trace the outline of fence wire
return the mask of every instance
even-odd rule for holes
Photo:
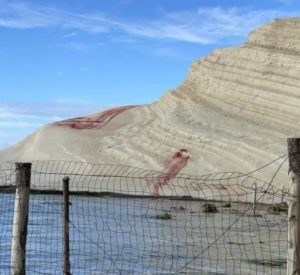
[[[134,167],[61,161],[32,161],[30,198],[26,258],[26,271],[30,274],[63,274],[63,184],[62,179],[67,175],[70,179],[70,261],[72,274],[285,274],[287,258],[287,205],[290,195],[287,190],[277,187],[273,181],[275,176],[268,182],[262,181],[254,177],[252,173],[219,173],[195,177],[186,175],[173,177],[159,172],[142,170]],[[13,164],[2,164],[0,170],[0,274],[9,274],[11,267],[11,245],[16,181],[15,176],[15,168]],[[278,171],[287,159],[283,156],[278,159]]]

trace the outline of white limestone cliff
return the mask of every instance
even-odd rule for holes
[[[249,36],[247,43],[241,46],[217,50],[192,64],[186,79],[179,87],[164,94],[157,102],[144,106],[131,106],[77,119],[44,126],[20,143],[0,152],[0,161],[19,161],[56,159],[73,160],[96,163],[126,164],[144,169],[162,171],[166,166],[165,162],[181,149],[187,150],[190,158],[181,169],[180,173],[198,175],[222,171],[236,171],[247,173],[286,153],[286,137],[300,137],[300,18],[276,20],[252,32]],[[271,179],[280,162],[276,162],[258,173],[258,177],[267,180]],[[277,185],[287,184],[286,163],[276,177]]]

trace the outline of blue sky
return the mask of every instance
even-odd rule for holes
[[[275,18],[298,16],[300,11],[300,1],[286,0],[218,0],[86,0],[10,1],[0,0],[0,121],[0,148],[4,148],[19,141],[41,125],[57,120],[89,113],[113,106],[132,104],[142,104],[154,102],[166,91],[175,87],[183,81],[192,62],[215,49],[243,43],[248,33],[254,28]]]

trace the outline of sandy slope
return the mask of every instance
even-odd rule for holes
[[[98,163],[124,164],[162,171],[169,165],[173,155],[181,149],[185,149],[190,157],[179,172],[196,175],[221,171],[232,171],[249,172],[285,153],[286,153],[286,137],[300,136],[300,124],[298,116],[300,115],[300,19],[290,19],[288,20],[277,20],[254,31],[249,35],[248,42],[242,46],[217,50],[206,57],[193,63],[186,80],[177,88],[164,94],[159,101],[147,106],[132,106],[108,111],[92,116],[74,119],[43,127],[20,143],[6,150],[0,152],[0,161],[12,160],[61,159],[84,161]],[[261,171],[258,176],[268,181],[278,166],[278,162]],[[287,181],[285,165],[276,179],[277,184],[283,184]]]

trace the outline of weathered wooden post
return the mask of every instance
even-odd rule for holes
[[[13,226],[12,236],[11,253],[11,271],[13,275],[25,275],[26,271],[25,269],[26,243],[27,234],[28,216],[29,203],[30,189],[31,167],[31,163],[16,163],[16,188],[14,209]]]
[[[70,269],[69,250],[69,177],[64,177],[63,180],[63,189],[64,209],[63,220],[64,226],[63,228],[64,232],[64,275],[70,275]]]
[[[289,174],[291,181],[291,185],[290,192],[291,196],[289,200],[288,219],[288,250],[287,275],[300,275],[300,138],[289,138],[288,141],[289,172]]]

